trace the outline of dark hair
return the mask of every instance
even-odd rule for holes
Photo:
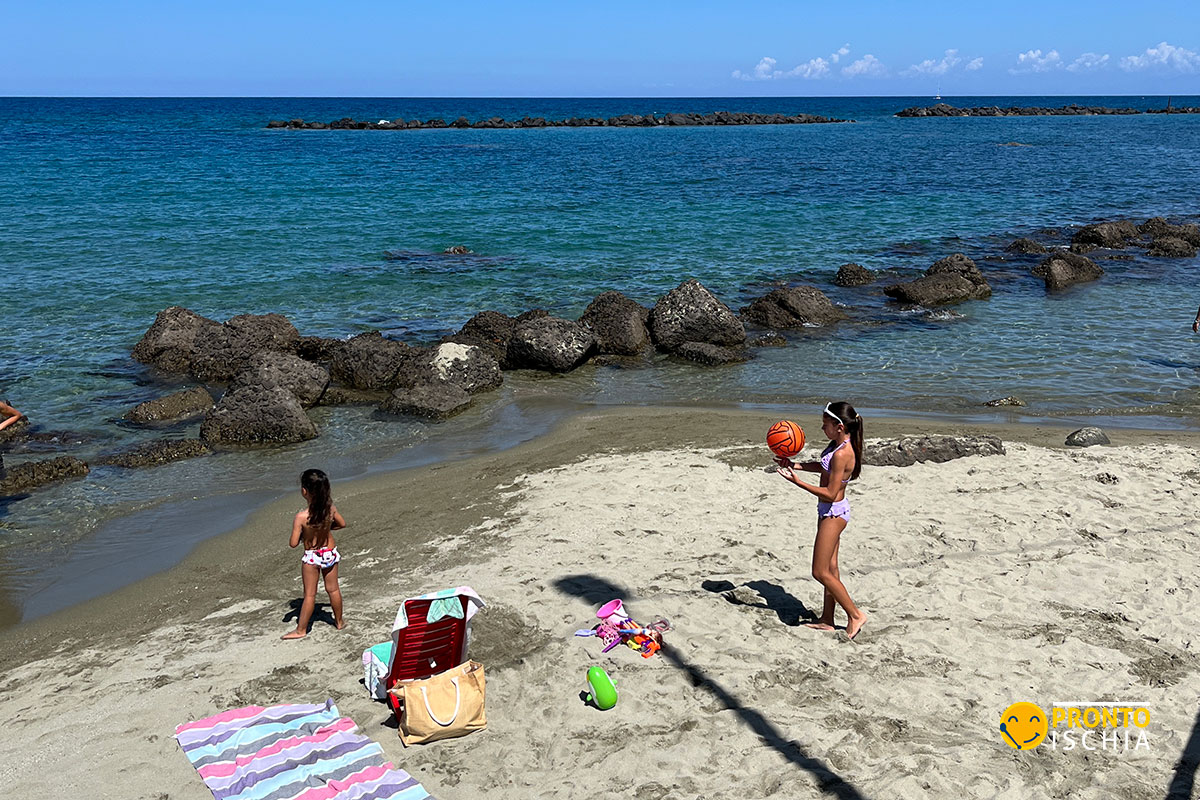
[[[855,479],[860,476],[863,453],[863,420],[851,405],[843,401],[829,403],[828,408],[842,423],[850,439],[855,456],[855,465],[850,478]]]
[[[327,525],[330,519],[332,506],[330,484],[327,475],[319,469],[309,469],[303,473],[300,480],[301,486],[307,493],[309,502],[308,513],[308,527],[319,529]]]

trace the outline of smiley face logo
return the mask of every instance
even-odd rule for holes
[[[1029,750],[1035,748],[1047,734],[1048,726],[1048,718],[1038,705],[1028,702],[1018,702],[1009,706],[1003,713],[1000,724],[1001,738],[1011,747],[1018,750]]]

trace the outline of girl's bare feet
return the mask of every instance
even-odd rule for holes
[[[804,627],[814,630],[821,631],[831,631],[836,630],[831,620],[827,622],[821,618],[813,622],[803,623]]]
[[[338,622],[336,625],[336,629],[339,630],[343,630],[346,626],[347,625],[343,622]]]
[[[865,624],[867,620],[867,616],[864,612],[860,617],[849,620],[845,629],[847,638],[853,640]]]
[[[289,640],[302,639],[306,637],[306,633],[299,630],[295,630],[282,636],[281,639],[285,640]]]

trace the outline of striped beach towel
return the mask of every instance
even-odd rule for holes
[[[232,710],[178,726],[174,736],[216,800],[433,800],[415,778],[386,761],[381,746],[359,733],[353,720],[342,717],[331,699],[322,704],[287,704],[268,707],[252,706]]]

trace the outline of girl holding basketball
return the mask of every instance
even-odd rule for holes
[[[817,532],[813,553],[812,574],[824,587],[823,609],[820,618],[807,626],[818,630],[833,631],[835,603],[841,606],[847,615],[846,635],[852,641],[866,621],[868,616],[854,604],[840,578],[838,563],[840,536],[850,519],[850,508],[845,496],[846,483],[860,475],[863,443],[863,422],[852,406],[843,401],[826,404],[822,414],[822,432],[831,440],[818,461],[796,463],[785,457],[777,456],[778,473],[792,483],[817,497]],[[817,472],[821,475],[819,487],[803,482],[796,474],[797,469],[807,472]]]

